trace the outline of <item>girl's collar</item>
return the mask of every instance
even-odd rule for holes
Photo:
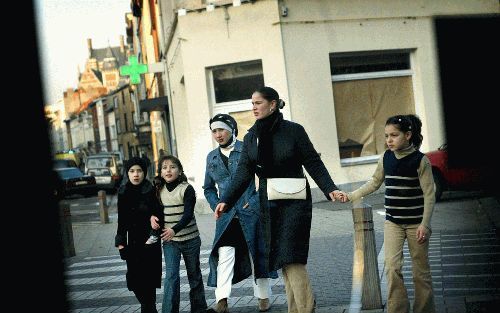
[[[409,146],[403,149],[394,151],[395,155],[400,158],[408,155],[416,151],[413,144],[410,144]]]

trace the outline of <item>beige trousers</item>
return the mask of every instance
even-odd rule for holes
[[[404,259],[403,254],[403,248],[405,240],[407,240],[412,262],[413,281],[415,290],[415,298],[413,308],[413,313],[435,313],[435,308],[430,267],[428,257],[429,239],[422,244],[418,244],[416,236],[416,231],[419,224],[397,224],[386,220],[384,227],[384,242],[385,264],[388,290],[387,309],[387,313],[409,313],[410,305],[406,288],[404,284],[402,271]]]
[[[288,307],[288,313],[310,313],[314,312],[314,298],[310,281],[305,264],[296,263],[285,265],[282,269],[285,285]]]

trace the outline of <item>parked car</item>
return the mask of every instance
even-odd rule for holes
[[[53,168],[65,168],[74,167],[78,168],[77,164],[74,160],[66,159],[54,159],[53,162]]]
[[[115,192],[119,186],[120,181],[118,180],[119,176],[113,175],[110,169],[106,167],[101,167],[97,168],[90,168],[88,174],[95,178],[96,182],[96,186],[98,190],[102,190],[101,189],[112,192]]]
[[[88,156],[85,163],[85,173],[96,177],[98,187],[104,189],[113,190],[118,187],[122,177],[122,163],[117,156],[113,153],[101,153],[97,154]]]
[[[444,191],[450,190],[480,190],[486,188],[489,175],[488,174],[487,169],[483,168],[479,165],[457,166],[450,166],[447,144],[443,144],[438,150],[427,152],[426,155],[429,159],[432,166],[432,170],[435,184],[435,191],[436,201],[440,201]]]
[[[78,194],[88,195],[92,194],[96,192],[96,181],[94,177],[89,175],[85,175],[76,167],[69,167],[67,168],[58,168],[54,169],[61,179],[63,183],[60,198],[65,197],[69,195]]]
[[[54,155],[54,159],[57,160],[71,160],[76,163],[77,167],[80,167],[81,165],[81,159],[80,154],[72,150],[67,151],[58,152]]]

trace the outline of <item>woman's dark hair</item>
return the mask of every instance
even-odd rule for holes
[[[270,102],[274,100],[275,100],[277,104],[276,107],[278,110],[283,108],[285,106],[285,102],[281,99],[280,100],[278,92],[274,89],[270,87],[264,86],[255,91],[261,94],[263,98]]]
[[[160,158],[158,162],[157,171],[158,176],[161,177],[161,172],[162,164],[166,161],[170,161],[174,164],[179,168],[180,174],[178,179],[182,182],[187,181],[187,178],[184,172],[183,167],[180,160],[176,157],[172,155],[165,155],[161,157]]]
[[[393,125],[402,132],[406,132],[411,131],[412,134],[409,140],[414,146],[417,151],[420,147],[423,139],[423,137],[421,133],[422,123],[419,117],[413,114],[406,115],[396,115],[388,118],[385,125]]]

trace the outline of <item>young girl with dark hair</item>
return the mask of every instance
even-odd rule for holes
[[[430,223],[435,201],[434,184],[431,165],[427,157],[419,150],[423,137],[421,133],[422,121],[415,115],[395,115],[387,119],[385,126],[385,136],[388,149],[379,160],[378,165],[372,179],[356,190],[349,193],[342,192],[337,198],[343,202],[351,200],[355,201],[375,191],[385,182],[385,197],[386,219],[384,227],[384,247],[388,294],[387,305],[388,313],[409,312],[410,308],[407,291],[404,284],[402,272],[403,262],[403,246],[406,239],[412,260],[413,278],[415,289],[415,298],[413,308],[413,313],[434,313],[435,309],[431,274],[428,255],[431,227]]]
[[[160,157],[158,164],[158,175],[155,179],[156,194],[163,207],[150,218],[152,229],[161,229],[161,239],[163,243],[163,247],[165,266],[164,291],[162,309],[162,313],[178,313],[180,302],[180,260],[182,255],[185,265],[190,287],[190,298],[191,312],[196,313],[205,312],[207,308],[199,258],[200,254],[201,241],[194,213],[196,199],[195,190],[188,182],[181,163],[179,159],[171,155]]]

